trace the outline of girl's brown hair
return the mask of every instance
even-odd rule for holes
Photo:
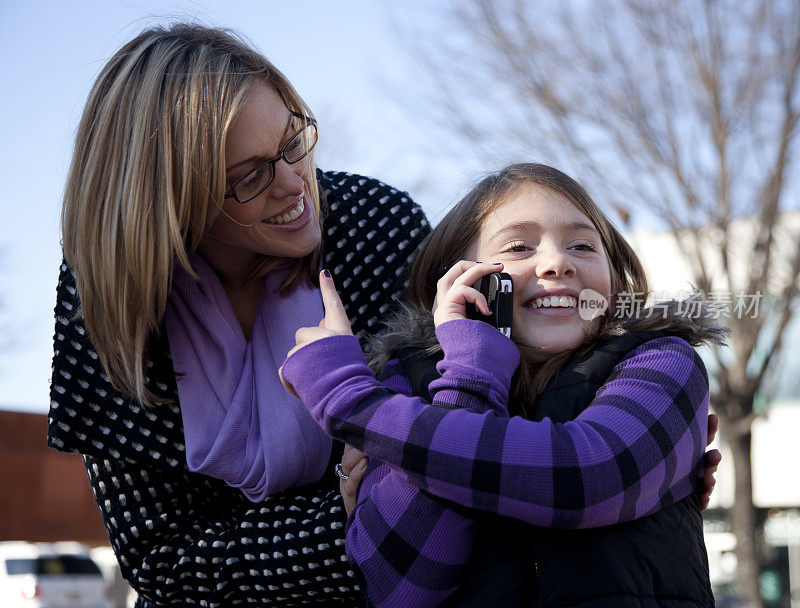
[[[482,223],[491,212],[501,205],[523,185],[536,185],[552,189],[566,198],[590,219],[599,232],[609,259],[612,281],[612,292],[647,293],[648,288],[644,270],[636,254],[611,222],[602,212],[581,185],[564,173],[546,165],[525,163],[510,165],[498,173],[490,175],[482,180],[448,212],[421,246],[413,263],[408,298],[430,308],[435,297],[439,270],[448,267],[463,258],[470,245],[478,236]]]
[[[584,343],[575,348],[552,357],[544,363],[535,363],[525,357],[531,352],[525,345],[518,344],[522,355],[522,362],[512,382],[510,400],[516,413],[528,411],[544,388],[571,357],[586,352],[620,323],[611,324],[611,314],[615,294],[648,294],[648,284],[643,267],[637,255],[612,223],[603,213],[581,185],[564,173],[546,165],[525,163],[512,165],[483,179],[450,210],[421,245],[411,269],[405,307],[389,324],[388,332],[372,345],[371,366],[379,371],[398,347],[412,343],[424,357],[441,350],[433,337],[433,321],[431,311],[436,293],[436,284],[443,270],[464,258],[468,249],[478,236],[482,224],[488,215],[527,184],[551,189],[565,197],[589,218],[599,233],[608,258],[611,277],[612,300],[596,334],[586,336]],[[682,328],[679,333],[694,345],[705,339],[720,340],[722,335],[712,330],[703,334],[702,328],[691,326],[673,316],[665,319],[630,324],[636,329],[662,330],[679,324]]]
[[[542,164],[521,163],[508,166],[498,173],[490,175],[478,183],[440,222],[422,245],[412,267],[408,295],[410,301],[420,304],[430,311],[436,294],[436,285],[440,269],[448,267],[463,258],[469,246],[478,236],[482,223],[490,213],[505,202],[523,185],[534,185],[551,189],[565,197],[589,218],[600,234],[603,246],[608,256],[611,278],[612,296],[621,293],[648,293],[648,285],[643,267],[637,255],[612,223],[603,213],[581,185],[563,172]],[[522,364],[517,372],[510,396],[517,401],[539,394],[549,381],[575,352],[595,343],[608,326],[604,321],[597,336],[587,336],[586,342],[578,348],[555,356],[542,365]],[[519,344],[524,362],[527,347]]]
[[[159,332],[176,262],[193,274],[188,257],[219,213],[227,186],[225,172],[225,143],[227,132],[253,86],[260,82],[275,88],[289,110],[313,116],[305,103],[278,69],[243,41],[227,31],[188,24],[148,29],[121,48],[105,65],[92,88],[79,125],[62,208],[63,255],[75,273],[83,317],[89,336],[114,387],[144,403],[155,401],[144,380],[148,342]],[[315,280],[320,254],[320,246],[307,257],[290,261],[284,292],[298,279]],[[323,213],[312,156],[305,179],[308,195],[322,223]],[[261,275],[277,264],[266,257],[255,272]]]

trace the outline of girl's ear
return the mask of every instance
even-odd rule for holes
[[[618,300],[616,292],[611,292],[608,302],[608,307],[606,312],[603,316],[604,320],[604,323],[608,324],[612,321],[615,315],[617,308],[617,304]]]

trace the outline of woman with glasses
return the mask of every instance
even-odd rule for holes
[[[316,170],[312,157],[318,134],[313,114],[284,76],[265,58],[226,32],[186,24],[144,31],[109,60],[92,88],[77,132],[74,156],[66,185],[62,216],[64,259],[58,286],[48,442],[53,448],[82,454],[105,526],[124,575],[139,594],[137,606],[352,606],[364,603],[344,551],[345,514],[340,489],[352,500],[364,468],[357,453],[329,440],[298,400],[283,389],[277,372],[299,328],[317,324],[324,314],[317,278],[322,266],[332,272],[356,336],[375,333],[402,287],[406,262],[429,231],[423,212],[403,193],[368,177]]]
[[[316,276],[323,265],[336,276],[357,334],[373,333],[403,284],[403,267],[429,229],[422,212],[405,194],[367,177],[316,170],[312,157],[318,134],[313,114],[284,76],[264,57],[227,32],[188,25],[144,31],[109,60],[92,88],[79,127],[62,210],[64,260],[59,279],[48,442],[53,448],[82,454],[101,514],[124,575],[140,596],[136,606],[354,605],[363,601],[344,553],[344,510],[333,465],[341,462],[343,450],[318,428],[299,401],[284,390],[277,373],[298,328],[319,322],[324,314]]]

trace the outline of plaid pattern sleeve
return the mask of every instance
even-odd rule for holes
[[[434,405],[462,408],[480,413],[491,411],[502,417],[508,417],[507,402],[511,380],[520,360],[519,350],[513,342],[493,327],[481,321],[463,319],[445,322],[436,329],[436,335],[444,351],[444,358],[436,365],[441,377],[431,383],[429,388]]]
[[[348,521],[346,543],[348,557],[361,573],[364,588],[373,604],[380,607],[438,606],[460,586],[463,569],[469,559],[474,539],[474,519],[466,510],[421,490],[406,479],[405,475],[377,459],[372,459],[360,487],[357,505]],[[474,336],[473,347],[478,343],[493,353],[477,368],[473,348],[450,348],[440,366],[441,378],[431,385],[433,403],[447,408],[462,407],[475,412],[493,411],[498,415],[506,415],[507,390],[518,359],[518,349],[497,331],[486,332],[472,320],[446,327],[438,335],[446,340]],[[379,382],[388,390],[400,395],[410,396],[411,388],[400,363],[395,360],[388,364]]]
[[[403,472],[414,485],[453,502],[526,521],[538,526],[568,528],[601,526],[642,517],[691,494],[705,445],[709,395],[707,374],[698,353],[685,341],[674,337],[653,339],[632,351],[614,369],[590,406],[573,421],[556,425],[548,419],[538,422],[466,410],[434,407],[412,397],[395,394],[378,384],[366,365],[356,339],[338,335],[311,344],[289,357],[283,370],[317,421],[332,435]]]

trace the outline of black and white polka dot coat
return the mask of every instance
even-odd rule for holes
[[[138,606],[354,606],[363,603],[356,579],[344,555],[344,512],[337,482],[329,471],[319,483],[276,495],[256,505],[220,480],[188,471],[176,385],[166,342],[153,352],[148,367],[148,386],[174,403],[145,407],[120,396],[111,386],[86,335],[84,325],[74,314],[79,304],[72,269],[62,264],[58,288],[48,444],[55,449],[82,454],[96,501],[124,576],[139,594]],[[370,178],[339,172],[319,173],[321,189],[326,192],[329,210],[324,229],[324,264],[333,274],[354,329],[359,337],[376,332],[402,287],[407,261],[430,230],[423,213],[406,194]],[[339,461],[342,445],[336,445],[331,460]]]

